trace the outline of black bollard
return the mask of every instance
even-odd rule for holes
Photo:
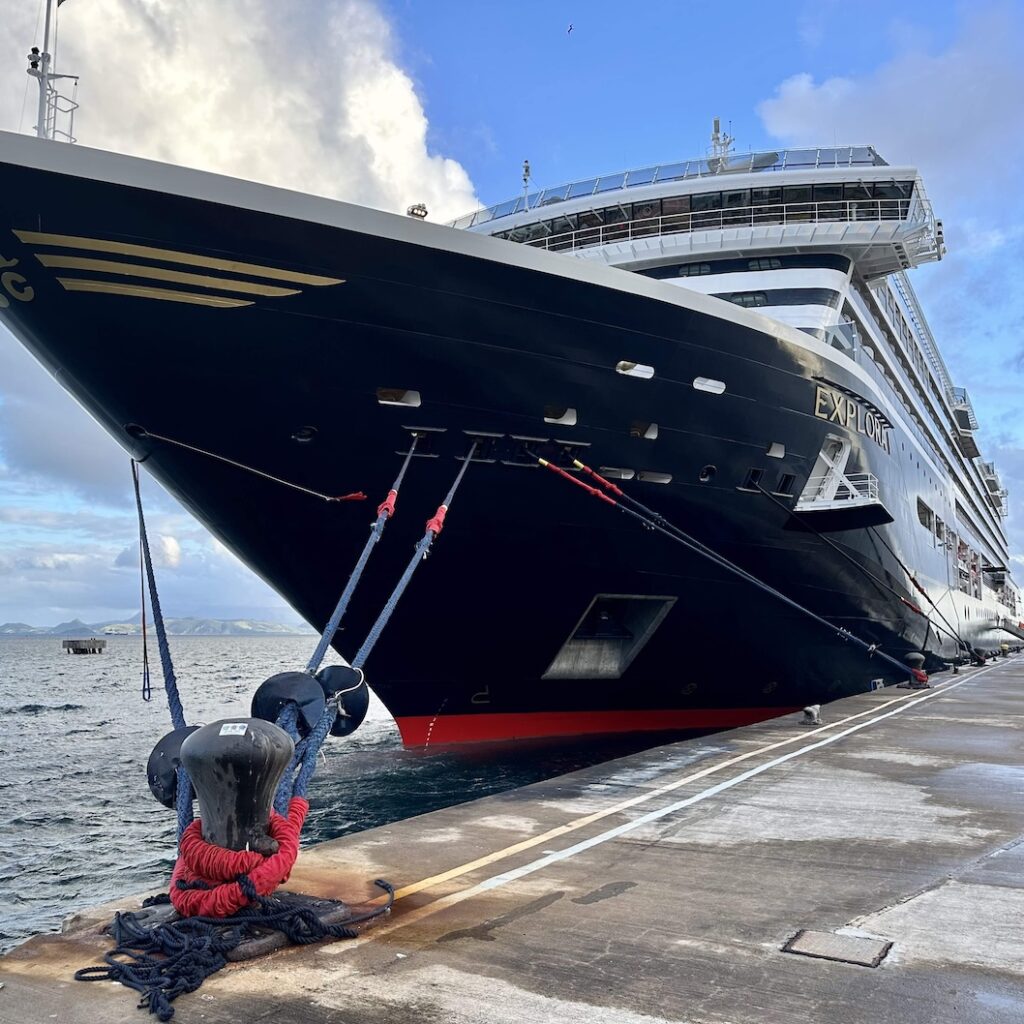
[[[910,652],[904,655],[904,660],[908,665],[912,673],[917,671],[923,671],[923,666],[926,660],[924,655],[919,652]],[[927,681],[919,680],[913,675],[908,685],[910,689],[926,689],[931,687]]]
[[[261,719],[246,718],[216,722],[198,729],[181,744],[181,760],[191,780],[199,801],[203,838],[212,845],[231,850],[251,850],[267,856],[277,852],[278,844],[268,834],[270,810],[277,787],[294,753],[294,742],[281,728]]]

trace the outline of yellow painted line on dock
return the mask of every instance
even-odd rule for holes
[[[740,773],[692,796],[655,810],[569,847],[447,895],[375,928],[353,941],[325,946],[318,951],[328,955],[337,955],[452,906],[497,888],[720,793],[797,757],[821,748],[933,698],[939,697],[1001,666],[993,665],[980,670],[957,682],[945,684],[922,695],[914,691],[820,728],[757,748],[600,811],[581,817],[536,836],[396,890],[396,900],[461,876],[678,789],[686,785],[763,754],[870,716],[867,720]]]
[[[581,817],[543,833],[425,879],[410,884],[395,891],[397,900],[455,878],[519,853],[676,790],[691,783],[763,754],[828,731],[911,699],[917,694],[913,691],[868,710],[795,736],[763,746],[687,775],[663,786],[623,801],[597,812]],[[950,685],[943,685],[941,691],[937,686],[931,696],[950,689]],[[968,681],[964,679],[955,685]],[[977,673],[968,678],[976,678]]]

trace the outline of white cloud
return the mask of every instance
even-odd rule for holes
[[[986,457],[995,459],[1011,492],[1011,512],[1024,506],[1024,425],[1019,414],[1024,354],[1019,341],[1024,324],[1024,294],[1018,269],[1024,256],[1024,196],[1019,187],[1019,169],[1024,163],[1024,134],[1021,130],[1020,98],[1024,93],[1024,10],[1018,5],[989,4],[962,9],[963,19],[953,40],[943,49],[927,53],[920,44],[929,35],[910,26],[889,26],[888,36],[896,41],[897,54],[867,74],[834,76],[818,82],[807,72],[790,75],[757,108],[766,129],[783,145],[827,145],[832,142],[873,144],[887,162],[919,168],[938,217],[942,218],[949,252],[941,263],[916,270],[912,277],[955,382],[968,388],[981,420]],[[1014,549],[1024,546],[1024,521],[1013,513],[1006,524]]]
[[[757,108],[766,129],[777,138],[790,145],[826,145],[834,139],[844,144],[873,144],[890,163],[903,162],[926,169],[931,191],[952,199],[963,188],[979,187],[990,193],[999,180],[1016,180],[1024,143],[1018,127],[1020,98],[1024,93],[1024,65],[1019,58],[1023,34],[1019,7],[990,6],[973,10],[964,21],[960,34],[948,48],[933,55],[911,47],[863,77],[836,76],[817,83],[809,73],[797,73],[783,80],[772,97],[761,102]]]
[[[182,548],[178,539],[170,535],[150,536],[150,551],[152,560],[155,567],[166,569],[179,569],[182,564]],[[125,568],[138,571],[141,548],[138,541],[134,541],[122,549],[115,558],[113,564],[117,568]]]
[[[1012,242],[1024,239],[1024,223],[1013,224],[983,225],[976,218],[968,217],[963,219],[962,224],[955,236],[958,243],[958,252],[971,257],[986,257],[1005,247]]]
[[[373,0],[256,0],[244,5],[187,0],[77,0],[61,6],[58,69],[81,75],[76,133],[81,144],[210,170],[398,212],[415,202],[425,202],[433,220],[449,219],[478,205],[470,179],[459,162],[430,150],[428,118],[413,81],[397,62],[391,26]],[[8,514],[1,569],[0,615],[46,621],[73,613],[95,618],[104,610],[131,609],[138,582],[125,569],[137,565],[137,544],[132,542],[128,457],[10,336],[0,328],[0,504],[19,494],[30,513]],[[280,599],[205,533],[179,528],[158,535],[151,519],[155,559],[168,569],[168,605],[179,614],[233,615],[242,606],[267,609]],[[35,100],[20,56],[42,38],[34,3],[0,0],[5,59],[0,62],[0,129],[29,131],[35,120]],[[130,512],[123,533],[112,523],[50,515],[72,493]],[[71,536],[91,553],[84,562],[58,564]],[[149,513],[172,507],[161,490],[146,498]]]
[[[159,538],[160,549],[162,564],[170,568],[178,568],[181,564],[181,546],[178,540],[174,536],[161,535]]]
[[[60,12],[60,68],[81,75],[76,133],[84,144],[239,176],[399,212],[418,200],[426,203],[435,219],[449,219],[477,205],[470,179],[458,161],[428,151],[428,120],[412,79],[396,62],[390,24],[371,0],[310,0],[288,3],[254,2],[243,6],[199,0],[92,0],[64,5]],[[0,75],[0,125],[17,130],[22,107],[23,70],[10,60]],[[23,0],[0,0],[0,19],[9,29],[6,35],[28,48],[33,18]],[[30,94],[23,128],[34,123],[33,99]]]

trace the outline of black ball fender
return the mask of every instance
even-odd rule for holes
[[[332,736],[344,737],[352,734],[359,728],[366,716],[369,704],[369,690],[364,678],[362,670],[346,665],[331,665],[321,670],[316,676],[326,698],[338,694],[338,714],[330,730]]]
[[[325,710],[325,695],[318,680],[308,672],[292,671],[276,674],[262,683],[252,698],[251,716],[275,724],[282,709],[289,702],[295,702],[299,711],[297,725],[300,735],[307,736]]]
[[[185,739],[200,727],[194,725],[174,730],[160,739],[154,747],[147,763],[147,779],[151,792],[158,802],[170,809],[175,809],[177,789],[177,769],[181,764],[180,751]]]

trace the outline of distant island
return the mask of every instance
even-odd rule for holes
[[[168,634],[179,636],[300,636],[315,635],[315,631],[306,624],[286,624],[246,619],[219,619],[185,617],[164,619]],[[0,637],[49,637],[76,638],[102,636],[137,636],[141,634],[141,623],[137,615],[127,621],[114,621],[88,624],[76,619],[49,627],[38,627],[18,622],[0,624]]]

